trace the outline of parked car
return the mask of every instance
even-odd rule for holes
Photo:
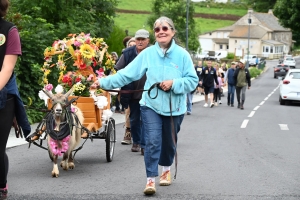
[[[257,57],[259,56],[253,55],[245,55],[243,59],[246,61],[249,61],[249,66],[255,66],[260,62],[260,58]]]
[[[291,67],[291,68],[295,68],[296,67],[296,63],[295,59],[291,57],[287,57],[283,62],[284,65],[287,65]]]
[[[290,67],[286,65],[280,64],[278,64],[278,65],[274,67],[274,78],[277,78],[278,76],[282,76],[280,77],[287,75],[285,74],[289,71]]]
[[[279,58],[279,64],[283,63],[283,61],[287,58],[293,58],[293,56],[291,55],[285,55]]]
[[[215,57],[219,62],[222,58],[226,58],[228,54],[228,52],[226,51],[216,51]]]
[[[204,52],[206,51],[199,53],[201,54],[196,54],[195,58],[198,59],[206,59],[208,56],[208,52]]]
[[[280,105],[286,105],[284,104],[288,101],[300,101],[300,69],[290,69],[284,78],[280,83],[280,87],[279,85],[280,90],[279,99]]]

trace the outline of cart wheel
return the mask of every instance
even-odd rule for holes
[[[115,120],[112,118],[110,118],[107,125],[106,132],[106,140],[105,138],[106,144],[106,156],[107,162],[111,162],[113,158],[114,151],[115,145],[116,136],[115,129]]]

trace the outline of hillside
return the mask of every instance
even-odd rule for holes
[[[211,31],[220,28],[232,25],[236,21],[241,17],[247,13],[247,9],[244,5],[224,4],[216,4],[214,3],[207,7],[207,4],[199,3],[194,3],[195,10],[194,19],[196,23],[197,30],[199,34]],[[138,0],[134,1],[128,0],[121,0],[117,8],[117,16],[115,19],[115,24],[128,31],[130,35],[134,35],[135,31],[141,28],[150,29],[147,25],[148,16],[151,14],[151,10],[152,0]],[[144,5],[142,6],[136,6],[138,5]]]

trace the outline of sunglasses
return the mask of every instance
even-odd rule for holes
[[[159,33],[161,29],[163,29],[161,30],[165,32],[169,30],[169,27],[165,26],[162,26],[162,28],[159,27],[154,28],[155,33]],[[172,29],[174,28],[170,27],[171,30],[174,30]]]

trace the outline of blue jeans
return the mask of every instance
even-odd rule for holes
[[[228,85],[228,98],[227,96],[228,100],[228,101],[230,104],[234,104],[234,100],[235,88],[236,90],[235,85],[229,84]]]
[[[132,101],[129,103],[130,111],[130,116],[129,114],[130,123],[131,135],[133,142],[133,144],[137,144],[141,145],[141,141],[143,140],[142,131],[141,116],[140,105],[138,101]]]
[[[191,113],[192,105],[193,94],[191,93],[187,93],[187,112]]]
[[[145,141],[144,159],[145,163],[147,177],[154,177],[158,176],[158,165],[165,166],[171,166],[173,162],[176,151],[176,147],[173,141],[172,134],[171,120],[170,116],[166,116],[160,115],[153,110],[145,106],[141,106],[141,113],[143,121]],[[174,127],[175,133],[175,140],[177,146],[177,135],[180,130],[180,126],[183,120],[184,115],[180,115],[178,116],[173,116]]]

